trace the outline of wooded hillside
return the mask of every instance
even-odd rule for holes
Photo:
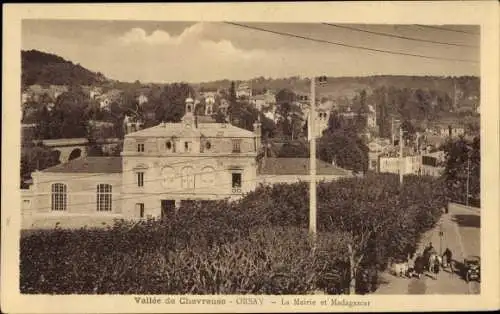
[[[22,77],[22,86],[28,86],[36,84],[43,85],[64,85],[68,86],[75,85],[91,85],[103,83],[107,81],[106,77],[101,73],[97,72],[93,72],[79,65],[66,60],[56,55],[35,50],[21,51]]]

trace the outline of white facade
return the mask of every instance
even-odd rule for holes
[[[123,160],[123,194],[132,196],[123,202],[123,212],[125,216],[140,217],[145,215],[158,216],[166,216],[185,200],[215,200],[227,198],[237,198],[254,189],[256,185],[256,161],[257,151],[260,146],[260,124],[256,124],[256,133],[251,132],[223,123],[205,123],[197,124],[194,118],[194,102],[189,98],[186,103],[186,113],[181,123],[167,123],[126,135],[122,154]]]
[[[396,157],[379,157],[379,171],[382,172],[399,174],[401,170],[404,175],[412,174],[417,175],[421,174],[422,163],[421,160],[422,158],[419,154],[414,156],[406,156],[402,158]]]

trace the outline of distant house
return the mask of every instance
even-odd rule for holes
[[[441,122],[439,123],[435,123],[426,128],[426,133],[427,133],[435,135],[438,135],[442,137],[456,137],[460,136],[465,135],[465,127],[461,125],[456,122],[447,123],[445,122]]]
[[[54,101],[62,94],[66,92],[68,92],[68,87],[63,85],[51,85],[49,88],[49,94],[52,98]]]
[[[241,97],[250,98],[252,95],[252,90],[249,84],[245,82],[244,82],[240,84],[236,90],[236,94],[237,98],[243,98]]]
[[[422,168],[421,175],[427,175],[429,176],[438,177],[442,175],[444,171],[445,154],[444,151],[439,151],[432,153],[424,153],[422,156]]]
[[[367,127],[370,128],[376,128],[377,126],[377,118],[376,120],[377,115],[375,107],[371,105],[368,105],[367,121]]]
[[[275,107],[271,107],[269,108],[265,108],[263,111],[264,116],[269,119],[275,123],[277,123],[277,122],[279,118],[278,114],[276,113],[276,109]]]
[[[23,105],[27,103],[27,102],[31,100],[30,99],[31,97],[29,93],[25,91],[24,90],[21,94],[21,104]]]
[[[101,109],[108,110],[110,107],[111,103],[116,102],[120,102],[121,100],[122,95],[122,91],[117,89],[113,89],[103,94],[96,97],[96,99],[99,103]]]
[[[142,105],[148,102],[148,97],[142,93],[137,97],[137,101],[139,105]]]
[[[102,88],[92,88],[89,92],[89,96],[91,99],[95,99],[98,96],[102,95],[103,91]]]
[[[255,95],[250,97],[250,102],[257,110],[262,111],[263,108],[266,107],[266,99],[265,95]]]
[[[47,87],[44,87],[38,84],[35,84],[30,86],[22,92],[21,100],[23,104],[29,101],[37,102],[41,100],[43,95],[49,96],[50,101],[55,102],[59,96],[63,93],[68,91],[68,87],[61,85],[51,85]]]
[[[297,92],[296,95],[296,100],[299,104],[301,106],[308,106],[310,105],[310,101],[309,96],[308,94],[304,94],[304,93]]]
[[[219,107],[218,108],[221,113],[225,115],[228,115],[229,109],[229,103],[226,99],[222,98],[220,101]]]
[[[408,155],[410,156],[405,156],[401,159],[400,157],[379,157],[379,171],[383,173],[392,173],[399,174],[401,170],[404,175],[412,174],[417,175],[421,175],[422,161],[422,156],[418,155]]]
[[[216,99],[218,95],[218,93],[216,92],[202,92],[200,96],[204,99],[205,103],[205,104],[209,104],[213,105],[216,103]]]
[[[215,113],[215,105],[218,98],[218,93],[216,92],[201,92],[200,96],[204,102],[205,108],[205,115],[211,115]],[[221,107],[220,105],[219,108]]]
[[[379,169],[379,157],[388,152],[392,147],[390,144],[390,141],[385,139],[375,138],[367,144],[369,151],[368,156],[369,154],[369,169],[373,171],[378,171]]]

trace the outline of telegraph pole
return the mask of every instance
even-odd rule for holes
[[[466,190],[466,206],[469,206],[469,190],[470,172],[470,155],[468,151],[467,158],[467,173]]]
[[[315,239],[317,230],[316,195],[316,139],[314,118],[315,112],[315,100],[316,96],[315,89],[315,77],[311,77],[311,101],[309,117],[310,147],[310,197],[309,228],[309,232],[311,236]]]
[[[394,147],[395,140],[394,131],[394,117],[391,117],[391,134],[392,142],[391,142]]]
[[[400,172],[399,170],[400,177],[400,181],[401,187],[403,184],[403,173],[404,167],[403,148],[403,129],[401,125],[400,128],[400,134],[399,139],[400,153],[399,151],[400,159]]]

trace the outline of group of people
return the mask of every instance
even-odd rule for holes
[[[431,242],[429,245],[424,249],[423,254],[417,254],[413,262],[413,265],[409,265],[408,273],[410,277],[416,276],[419,278],[425,272],[423,271],[428,271],[437,275],[442,267],[452,267],[451,260],[452,262],[452,251],[447,247],[442,256],[438,255]]]

